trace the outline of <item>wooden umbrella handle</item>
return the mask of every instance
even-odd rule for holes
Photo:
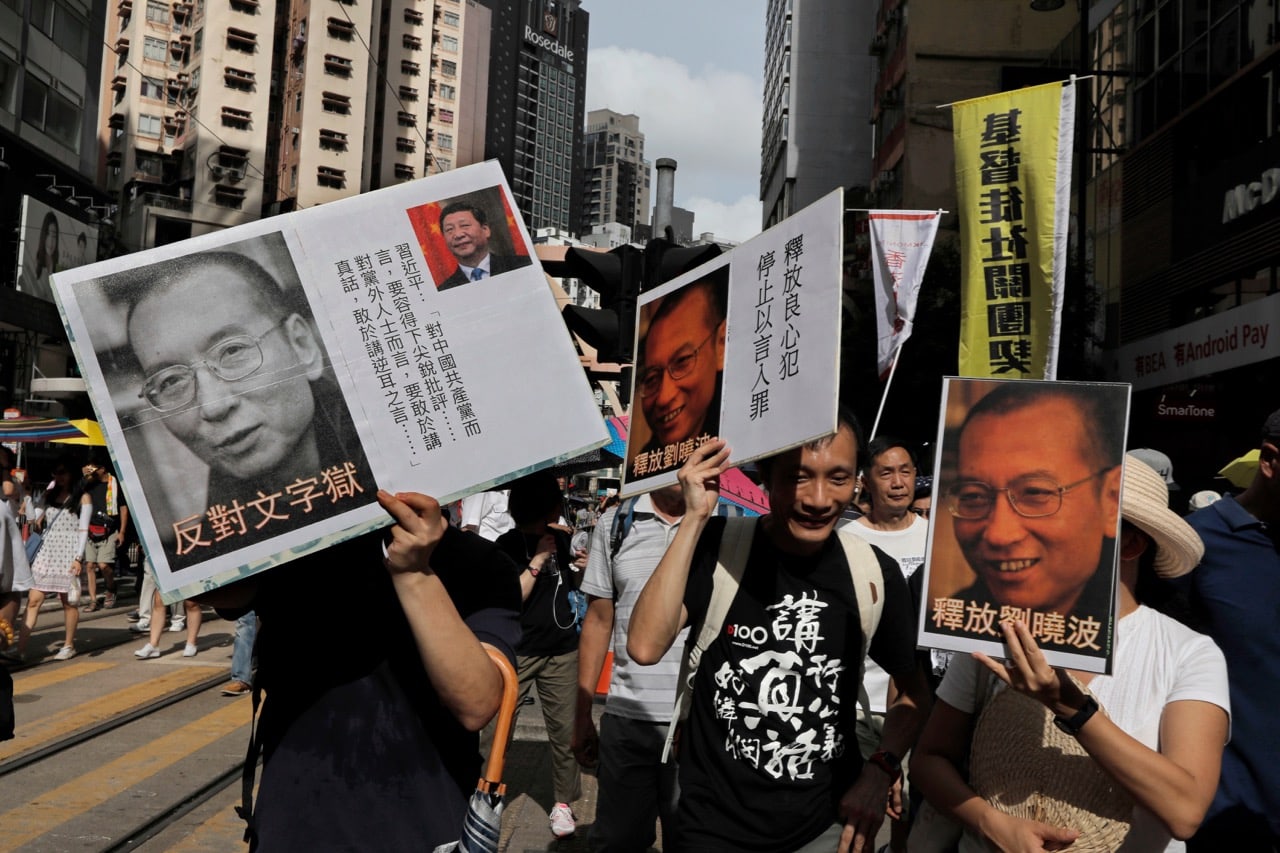
[[[482,643],[483,647],[492,660],[502,676],[503,684],[502,698],[496,719],[496,724],[488,759],[481,782],[490,786],[500,785],[505,762],[505,754],[510,738],[518,698],[518,678],[515,670],[504,653],[491,645]]]

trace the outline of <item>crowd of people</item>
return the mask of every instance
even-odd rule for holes
[[[884,435],[867,442],[856,419],[842,411],[837,433],[756,463],[771,509],[763,518],[723,517],[716,509],[732,450],[718,438],[700,445],[680,468],[678,485],[577,512],[552,474],[535,474],[444,509],[425,494],[377,494],[395,524],[200,597],[238,624],[236,645],[256,649],[258,673],[239,667],[236,690],[267,695],[250,753],[264,759],[256,808],[247,803],[253,849],[429,849],[456,839],[479,766],[479,732],[497,711],[502,685],[481,644],[506,654],[518,671],[520,706],[537,690],[552,760],[548,828],[558,838],[576,833],[582,768],[595,773],[599,792],[587,841],[593,851],[645,851],[658,840],[670,851],[871,851],[880,836],[888,850],[1280,851],[1280,757],[1271,731],[1280,647],[1274,617],[1280,596],[1280,410],[1262,425],[1257,472],[1247,487],[1183,514],[1170,505],[1168,457],[1145,449],[1127,455],[1098,428],[1094,405],[1066,388],[975,405],[958,433],[955,482],[936,494],[911,443]],[[917,650],[933,503],[950,517],[957,550],[972,573],[971,597],[1016,611],[1034,591],[1058,616],[1088,605],[1112,553],[1117,563],[1114,658],[1105,674],[1050,665],[1040,627],[1009,617],[997,625],[1004,656]],[[57,466],[34,525],[44,541],[25,574],[5,568],[6,614],[25,590],[30,603],[13,642],[21,652],[46,596],[58,595],[67,611],[66,657],[73,655],[76,612],[66,595],[85,573],[112,560],[109,545],[86,550],[89,538],[121,534],[128,511],[104,466]],[[330,611],[338,588],[365,616],[362,640],[315,656],[307,615]],[[164,605],[155,597],[140,658],[156,655]],[[25,514],[21,484],[5,483],[5,531]],[[1027,438],[1029,421],[1054,424],[1053,446]],[[598,728],[593,710],[610,653],[607,697]],[[185,630],[198,632],[200,605],[190,601]],[[104,595],[112,595],[116,578],[103,571]],[[1118,530],[1096,521],[1118,512]]]

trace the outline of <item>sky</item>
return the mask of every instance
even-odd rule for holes
[[[695,212],[694,233],[713,232],[719,238],[742,242],[760,232],[759,180],[765,0],[647,0],[639,3],[620,0],[583,0],[583,7],[590,15],[586,104],[588,111],[606,108],[639,116],[648,161],[666,157],[676,159],[675,204]]]

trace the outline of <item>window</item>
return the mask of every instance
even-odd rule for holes
[[[353,65],[350,59],[336,55],[330,54],[326,54],[324,58],[324,69],[326,74],[347,78],[351,77]]]
[[[82,108],[55,91],[40,79],[29,69],[23,79],[22,119],[56,141],[77,152],[80,148],[79,135],[82,117]],[[0,92],[4,83],[0,81]]]
[[[331,17],[327,19],[327,27],[329,35],[344,40],[349,41],[354,38],[355,28],[353,23],[343,18]]]
[[[162,80],[154,77],[143,76],[141,80],[141,96],[145,98],[156,100],[163,100],[164,96],[164,84]]]
[[[412,127],[417,124],[417,117],[415,114],[405,111],[398,111],[398,122],[399,126]]]
[[[411,76],[417,76],[421,73],[419,64],[415,62],[407,60],[402,60],[401,65],[402,73]]]
[[[254,33],[234,28],[228,28],[227,33],[227,48],[247,53],[254,53],[256,50],[256,36]]]
[[[224,82],[227,87],[243,91],[250,91],[255,87],[256,81],[256,77],[254,72],[239,69],[231,67],[224,67]]]
[[[350,103],[351,97],[331,92],[322,92],[322,107],[325,111],[346,115],[351,113]]]
[[[348,135],[345,133],[328,129],[320,129],[319,134],[319,141],[320,147],[329,150],[344,151],[348,149]]]
[[[460,26],[460,16],[455,12],[447,12],[443,12],[442,19],[444,24],[454,27]]]
[[[445,35],[441,37],[441,45],[444,50],[452,52],[457,52],[458,48],[458,41],[456,37]]]
[[[407,180],[415,178],[415,170],[413,166],[397,162],[394,166],[394,173],[396,178]]]
[[[452,167],[452,163],[451,159],[438,157],[433,159],[437,169],[437,170],[442,172],[450,170]]]
[[[335,168],[326,166],[320,166],[317,170],[317,181],[319,185],[332,188],[341,189],[345,187],[345,170]]]
[[[214,201],[220,206],[236,209],[241,209],[245,198],[245,190],[239,187],[234,187],[217,184],[214,189]]]
[[[30,9],[30,20],[32,25],[49,37],[63,50],[74,56],[82,65],[88,62],[88,35],[89,31],[87,22],[68,6],[49,0],[33,0]]]
[[[235,11],[247,14],[253,15],[258,13],[259,5],[258,0],[230,0],[231,8]]]
[[[417,89],[406,85],[401,85],[399,88],[399,96],[402,101],[417,101],[419,98],[419,93]]]
[[[408,23],[414,25],[420,25],[424,23],[424,16],[416,10],[411,8],[406,8],[404,11],[404,20]]]
[[[137,175],[160,179],[163,175],[163,162],[161,156],[153,151],[144,151],[138,148],[135,152],[135,167]]]
[[[166,60],[166,55],[168,46],[167,41],[149,36],[144,37],[144,59],[158,61],[162,62]]]
[[[415,50],[420,50],[422,47],[422,41],[419,37],[408,34],[404,34],[402,38],[403,45],[406,49]]]
[[[453,139],[451,134],[436,134],[437,146],[443,150],[453,150]]]
[[[290,171],[290,182],[289,187],[291,191],[296,190],[298,169],[297,165],[292,165]]]
[[[452,124],[454,121],[454,111],[451,109],[441,109],[439,112],[439,122],[446,124]]]
[[[416,149],[416,142],[411,138],[401,137],[397,137],[396,142],[396,150],[402,153],[413,153]]]
[[[140,114],[138,118],[137,133],[141,135],[158,137],[161,133],[161,119],[159,116],[144,114]]]
[[[249,150],[226,145],[221,145],[217,152],[218,164],[226,171],[228,179],[233,182],[243,179],[248,166]]]
[[[249,129],[251,124],[252,116],[250,111],[240,109],[227,106],[223,106],[221,112],[221,121],[224,126],[242,129]]]
[[[146,15],[147,20],[168,26],[170,20],[170,10],[167,4],[158,0],[147,0]]]
[[[438,92],[441,98],[452,100],[456,98],[456,89],[453,85],[445,84],[441,84],[438,88]]]
[[[454,77],[457,73],[457,63],[453,61],[445,60],[441,62],[441,71],[444,76],[449,77]]]

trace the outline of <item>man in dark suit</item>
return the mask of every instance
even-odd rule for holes
[[[463,202],[453,202],[442,209],[439,222],[442,234],[458,265],[456,270],[437,287],[442,291],[526,266],[532,262],[526,255],[500,255],[489,252],[490,231],[485,210]]]

